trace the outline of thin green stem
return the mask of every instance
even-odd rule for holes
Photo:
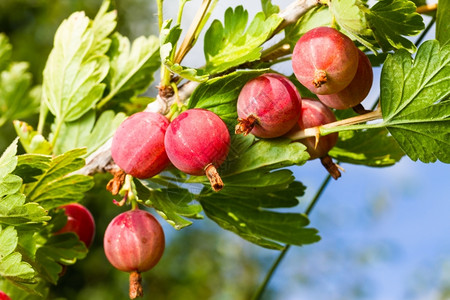
[[[188,52],[194,45],[198,36],[199,31],[201,30],[205,23],[204,20],[205,16],[210,16],[207,13],[212,1],[213,0],[203,0],[203,1],[193,20],[183,41],[174,59],[174,63],[180,63]]]
[[[418,46],[419,46],[427,34],[434,24],[436,20],[436,18],[437,17],[433,16],[432,20],[428,23],[426,27],[422,32],[417,40],[416,39],[415,45]]]
[[[41,100],[40,109],[39,119],[37,129],[37,131],[41,136],[43,133],[45,123],[48,113],[49,110],[47,106],[43,100]]]
[[[276,260],[271,267],[265,278],[263,282],[259,287],[257,291],[252,299],[255,300],[260,300],[267,287],[274,273],[285,256],[291,245],[288,244],[280,253]],[[308,215],[310,214],[320,198],[328,185],[331,179],[331,175],[329,173],[323,181],[321,185],[305,211],[305,214]]]
[[[63,121],[59,120],[56,120],[56,128],[54,132],[53,137],[51,141],[51,146],[54,147],[56,143],[56,141],[59,135],[61,128],[63,124]]]
[[[305,214],[308,215],[311,213],[324,191],[328,185],[331,179],[331,175],[329,173],[326,178],[323,181],[318,191],[317,191],[315,196],[310,203],[305,211]]]
[[[272,276],[283,259],[287,252],[290,248],[290,245],[286,245],[285,247],[280,253],[277,259],[272,266],[269,271],[266,275],[265,279],[261,285],[252,299],[257,300],[261,299],[262,296],[265,291]]]
[[[158,17],[158,21],[159,31],[161,31],[163,23],[163,1],[165,0],[157,0],[157,5]]]
[[[118,89],[115,89],[113,90],[96,105],[97,109],[100,109],[113,98],[116,93],[117,93]]]
[[[187,1],[190,1],[188,0],[180,0],[179,11],[178,9],[177,20],[177,24],[180,25],[181,23],[184,7]]]

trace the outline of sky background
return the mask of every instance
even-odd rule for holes
[[[306,299],[324,300],[345,299],[424,299],[450,299],[450,294],[442,298],[439,294],[442,289],[450,287],[450,167],[440,162],[429,164],[413,161],[405,157],[394,166],[386,168],[374,168],[344,164],[345,171],[339,180],[331,182],[310,216],[312,226],[319,229],[322,240],[318,243],[302,247],[291,247],[272,280],[270,287],[275,289],[276,298],[289,300]],[[298,211],[303,211],[325,178],[326,172],[318,161],[312,161],[301,167],[293,167],[295,177],[308,187]],[[223,22],[223,14],[226,8],[243,4],[251,16],[260,10],[260,1],[230,1],[219,1],[210,21],[217,18]],[[375,69],[373,88],[365,103],[368,108],[379,95],[379,69]],[[260,253],[266,262],[268,269],[279,253],[261,248]],[[192,50],[184,60],[199,66],[203,64],[203,56]],[[287,75],[292,74],[292,67],[287,63],[274,66],[276,70]],[[193,15],[199,4],[197,0],[186,4],[186,11]],[[166,16],[174,15],[176,9],[166,5],[165,12]],[[188,28],[190,19],[186,13],[181,28]],[[283,9],[291,1],[272,1]],[[425,39],[434,39],[434,27]],[[255,248],[251,245],[244,243],[244,247]],[[230,232],[229,239],[236,239]],[[265,275],[261,273],[261,282]]]

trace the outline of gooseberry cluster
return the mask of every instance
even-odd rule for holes
[[[312,92],[317,95],[320,101],[329,107],[336,109],[343,109],[352,108],[360,104],[368,94],[372,86],[373,76],[372,68],[369,60],[365,54],[355,46],[349,38],[335,29],[327,27],[317,27],[307,32],[299,39],[294,48],[292,56],[292,64],[295,76],[299,81]]]
[[[371,87],[373,75],[371,65],[365,54],[356,47],[350,39],[335,29],[324,27],[309,30],[297,43],[292,54],[292,64],[295,75],[301,84],[317,95],[319,100],[302,98],[293,83],[284,76],[273,73],[266,73],[250,80],[243,87],[237,100],[238,123],[235,127],[235,134],[252,134],[258,138],[271,138],[295,136],[295,132],[337,121],[332,109],[356,108],[367,95]],[[126,173],[134,177],[142,179],[153,177],[171,165],[183,172],[192,175],[207,175],[213,191],[220,191],[224,185],[217,170],[226,160],[230,146],[230,135],[227,127],[220,117],[208,110],[195,108],[183,111],[171,120],[160,114],[151,112],[142,112],[132,115],[121,124],[113,137],[111,151],[114,162]],[[161,258],[165,247],[164,233],[158,221],[149,213],[135,208],[121,214],[112,220],[105,232],[104,241],[104,248],[106,256],[112,265],[121,271],[130,272],[130,297],[134,298],[142,295],[141,280],[140,273],[153,268]],[[332,177],[336,179],[342,175],[327,153],[337,144],[338,132],[321,137],[310,137],[292,141],[304,143],[311,159],[319,158]]]
[[[297,42],[292,55],[292,65],[294,73],[299,82],[316,95],[320,101],[309,99],[302,99],[293,84],[286,78],[277,74],[268,73],[251,80],[245,84],[241,91],[237,101],[238,123],[234,132],[246,134],[251,133],[259,138],[273,138],[285,135],[294,137],[298,131],[337,121],[331,108],[336,109],[352,108],[358,112],[365,112],[364,108],[360,104],[369,93],[373,78],[372,68],[369,60],[365,54],[357,48],[349,38],[335,29],[327,27],[318,27],[307,32]],[[322,137],[305,138],[297,141],[306,145],[311,159],[320,158],[322,163],[335,180],[341,176],[338,166],[333,163],[328,153],[335,145],[339,134],[335,133]]]
[[[161,114],[150,112],[140,112],[131,116],[122,123],[116,131],[112,141],[111,153],[114,161],[123,171],[134,177],[142,179],[153,177],[161,172],[171,164],[183,172],[193,175],[206,175],[210,181],[213,191],[220,191],[223,187],[223,182],[219,175],[217,170],[227,157],[230,144],[230,135],[227,127],[220,117],[210,111],[202,109],[190,109],[181,113],[171,121]],[[141,284],[141,272],[148,271],[156,265],[163,255],[165,244],[164,233],[160,224],[150,213],[136,208],[119,215],[113,219],[107,228],[104,237],[104,250],[107,258],[112,265],[119,270],[130,273],[130,286],[129,295],[131,299],[142,296],[143,292]]]

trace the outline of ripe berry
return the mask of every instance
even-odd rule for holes
[[[11,299],[7,294],[2,291],[0,291],[0,300],[11,300]]]
[[[328,152],[336,145],[338,138],[338,133],[333,133],[328,135],[317,137],[310,137],[298,140],[307,147],[307,151],[310,156],[310,160],[320,158],[323,165],[333,177],[335,179],[339,178],[341,175],[337,167],[328,155]],[[319,126],[336,121],[336,118],[330,109],[319,101],[308,99],[302,99],[302,114],[298,121],[298,128],[294,128],[293,131],[298,130],[305,130],[303,129]]]
[[[348,86],[342,90],[334,94],[324,95],[318,95],[319,100],[329,107],[336,109],[345,109],[349,108],[354,107],[360,103],[365,99],[369,92],[371,88],[373,80],[373,72],[372,67],[369,60],[365,54],[358,49],[359,57],[358,66],[357,71],[355,76]]]
[[[149,112],[139,112],[126,119],[119,127],[114,135],[111,148],[111,152],[113,160],[122,170],[131,175],[138,178],[149,178],[159,173],[168,166],[169,162],[164,145],[164,137],[169,121],[163,116],[157,113]]]
[[[333,28],[325,27],[317,27],[304,34],[298,41],[293,51],[292,60],[293,69],[296,77],[302,84],[315,94],[330,94],[335,93],[345,88],[352,80],[355,76],[358,64],[358,49],[349,38]]]
[[[130,272],[130,298],[133,299],[143,294],[142,290],[140,273],[147,271],[154,267],[159,261],[163,254],[165,246],[165,239],[162,227],[153,215],[143,210],[135,209],[120,214],[113,219],[108,226],[105,232],[104,239],[104,248],[105,254],[109,262],[116,268],[121,271]]]
[[[229,151],[230,141],[230,135],[224,122],[217,115],[210,111],[202,109],[190,109],[182,113],[171,122],[167,130],[165,137],[165,145],[168,157],[174,166],[185,173],[193,175],[206,175],[210,181],[213,190],[217,191],[223,188],[223,183],[217,171],[217,169],[225,160]]]
[[[300,115],[301,110],[300,96],[294,85],[286,77],[276,74],[268,73],[253,79],[246,83],[239,94],[237,105],[237,109],[239,121],[235,131],[237,134],[242,133],[246,135],[250,132],[256,136],[262,138],[272,138],[281,136],[286,133],[294,126]]]
[[[92,215],[87,208],[80,204],[76,203],[73,203],[59,207],[64,210],[67,217],[67,222],[64,227],[59,230],[54,234],[59,234],[69,232],[74,232],[79,238],[86,246],[86,247],[90,247],[93,241],[95,234],[95,223],[94,219]]]

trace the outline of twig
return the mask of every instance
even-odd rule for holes
[[[420,14],[422,14],[432,12],[437,10],[438,6],[438,4],[436,3],[434,4],[428,4],[417,7],[416,12]]]

